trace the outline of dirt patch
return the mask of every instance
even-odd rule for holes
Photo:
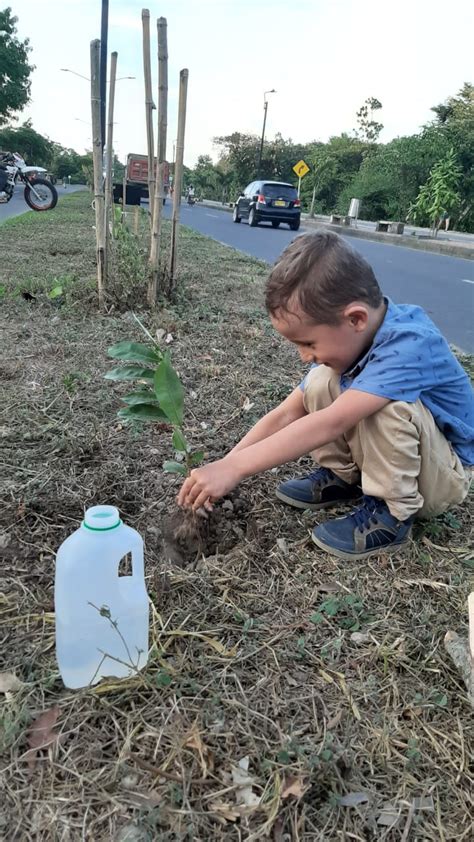
[[[418,526],[407,551],[397,558],[377,557],[366,564],[341,562],[316,550],[309,537],[312,526],[335,513],[310,514],[283,507],[273,496],[276,481],[308,468],[308,459],[247,481],[219,506],[198,537],[166,550],[180,480],[161,471],[163,461],[172,457],[169,431],[124,427],[115,415],[127,386],[105,382],[108,346],[122,339],[143,338],[129,313],[100,316],[74,296],[74,284],[59,308],[41,293],[34,303],[10,296],[3,302],[1,436],[0,552],[2,559],[0,596],[1,670],[15,673],[24,686],[5,697],[0,716],[0,838],[8,842],[91,842],[229,840],[388,840],[468,840],[472,829],[472,714],[459,679],[443,652],[442,639],[447,628],[466,634],[466,597],[472,587],[472,508],[467,504],[438,520]],[[261,306],[264,266],[185,230],[180,238],[181,290],[177,303],[144,320],[151,333],[163,328],[173,336],[169,347],[186,389],[186,431],[193,450],[204,449],[208,459],[218,458],[230,449],[255,420],[290,392],[302,374],[295,354],[275,336]],[[151,656],[146,671],[124,682],[105,681],[93,689],[72,694],[60,682],[54,657],[54,554],[61,541],[78,526],[84,507],[97,503],[117,504],[124,519],[145,537],[147,583],[151,601]],[[46,225],[41,234],[40,264],[51,280],[67,272],[63,263],[48,250],[67,248],[68,225]],[[28,767],[28,731],[37,716],[59,705],[54,738]],[[9,260],[9,291],[28,278],[30,228],[15,228],[16,264]],[[70,236],[84,240],[84,256],[89,254],[92,213],[73,196],[79,210]],[[69,267],[82,291],[90,280],[89,263],[77,260]]]
[[[244,539],[249,529],[249,502],[234,495],[215,504],[213,511],[208,513],[203,510],[196,513],[179,510],[164,518],[162,530],[163,534],[163,557],[181,566],[197,562],[199,558],[218,554],[225,555]]]

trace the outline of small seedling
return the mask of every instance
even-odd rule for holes
[[[70,394],[74,394],[78,387],[80,381],[84,379],[85,375],[79,371],[73,371],[64,375],[62,381],[64,387],[66,391]]]
[[[405,755],[409,762],[410,763],[416,763],[420,760],[421,756],[418,746],[418,739],[410,737],[407,742],[407,749]]]
[[[50,289],[47,294],[49,299],[53,301],[57,299],[62,297],[65,293],[67,289],[74,281],[74,275],[65,275],[63,276],[57,276],[52,279],[52,285]]]
[[[52,300],[56,299],[62,296],[63,294],[63,287],[60,285],[56,285],[50,290],[48,294],[48,298]]]
[[[347,629],[351,631],[356,631],[360,629],[361,625],[370,621],[370,616],[366,611],[363,603],[358,596],[349,593],[339,596],[329,597],[321,602],[318,610],[310,616],[310,621],[315,624],[319,624],[323,622],[325,618],[331,618],[343,629]]]
[[[184,388],[172,364],[169,351],[163,353],[147,331],[146,332],[153,344],[151,348],[144,344],[126,341],[121,342],[107,349],[109,356],[124,363],[106,373],[105,378],[114,381],[135,381],[139,384],[136,390],[123,397],[123,402],[127,405],[118,411],[118,417],[127,422],[140,421],[151,421],[169,424],[173,428],[172,443],[175,450],[182,455],[183,461],[164,461],[163,470],[187,476],[192,469],[202,461],[205,454],[201,451],[193,453],[184,433],[183,428],[184,400]]]

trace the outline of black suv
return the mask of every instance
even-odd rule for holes
[[[234,206],[233,219],[234,223],[240,223],[243,218],[248,218],[248,222],[251,227],[255,227],[260,221],[270,221],[273,228],[278,228],[281,222],[287,223],[291,230],[297,231],[300,226],[300,202],[295,187],[289,183],[260,180],[251,183],[239,197]]]

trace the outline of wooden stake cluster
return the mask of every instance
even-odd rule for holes
[[[180,71],[178,124],[175,166],[173,180],[173,206],[169,269],[169,287],[168,291],[169,297],[172,297],[175,291],[176,282],[177,236],[179,223],[182,186],[186,113],[188,78],[189,74],[187,68]]]
[[[158,288],[159,262],[163,201],[165,197],[164,188],[164,172],[166,156],[167,119],[168,69],[167,30],[167,20],[161,16],[157,21],[158,35],[158,129],[157,158],[157,178],[153,216],[150,256],[150,276],[147,299],[150,307],[154,307],[156,303]]]
[[[153,218],[155,195],[155,177],[154,152],[153,111],[155,107],[153,100],[152,93],[151,61],[150,52],[150,13],[148,9],[142,9],[142,16],[143,42],[143,60],[144,70],[145,92],[146,126],[148,163],[148,178],[149,200],[149,207],[151,219],[151,225],[153,225]]]
[[[167,126],[168,70],[167,21],[162,17],[157,20],[158,40],[158,111],[157,168],[155,173],[154,154],[153,109],[150,46],[150,13],[148,9],[142,9],[143,42],[148,170],[148,183],[151,223],[151,239],[149,260],[150,274],[147,295],[149,307],[155,307],[158,291],[173,295],[176,281],[177,241],[181,200],[188,75],[188,69],[183,69],[180,73],[178,132],[174,178],[173,210],[169,269],[169,283],[167,289],[158,290],[160,247],[165,185]],[[94,193],[98,296],[100,309],[105,310],[105,294],[107,283],[108,252],[110,236],[110,223],[113,211],[113,124],[116,74],[118,54],[113,51],[111,58],[106,157],[105,189],[104,191],[103,154],[101,134],[100,57],[100,40],[93,40],[91,44],[91,102],[94,178]],[[123,182],[123,224],[125,220],[127,198],[127,174],[125,170]],[[134,232],[138,233],[139,221],[139,211],[137,207],[133,222]]]
[[[99,72],[100,66],[100,42],[97,38],[91,42],[90,52],[91,66],[91,102],[93,157],[94,175],[94,191],[96,231],[97,278],[99,306],[101,310],[105,309],[106,263],[105,218],[103,170],[103,162],[101,132],[101,109]]]

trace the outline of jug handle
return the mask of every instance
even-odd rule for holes
[[[140,547],[131,551],[132,561],[132,576],[144,579],[144,558],[143,543]]]

